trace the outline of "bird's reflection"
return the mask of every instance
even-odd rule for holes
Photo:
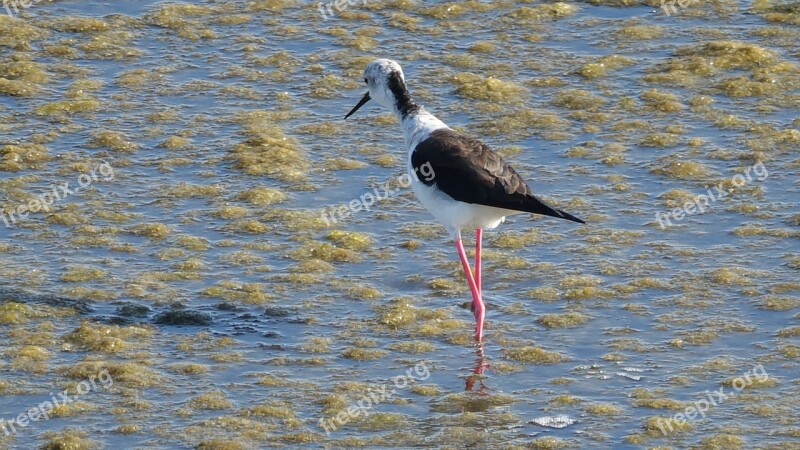
[[[486,375],[483,374],[490,366],[486,357],[484,349],[483,342],[478,342],[476,350],[476,361],[474,369],[472,369],[471,374],[466,377],[466,386],[465,391],[469,392],[471,391],[480,395],[489,396],[489,389],[485,384]]]

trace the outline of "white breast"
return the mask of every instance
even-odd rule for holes
[[[452,237],[460,236],[460,230],[477,229],[493,229],[503,222],[506,215],[519,214],[518,211],[507,210],[483,205],[464,203],[456,200],[432,186],[428,186],[421,182],[414,179],[412,174],[412,188],[421,203],[438,221],[444,225]],[[413,167],[408,169],[413,173]]]
[[[420,181],[421,174],[415,174],[414,168],[411,162],[412,153],[418,144],[428,138],[433,131],[449,127],[433,115],[421,108],[418,113],[403,119],[403,125],[405,140],[408,146],[407,169],[412,181],[412,189],[421,203],[448,231],[454,238],[459,235],[462,229],[493,229],[505,220],[505,216],[520,213],[516,211],[457,201],[434,186],[428,186]]]
[[[418,144],[423,141],[434,131],[441,129],[449,129],[448,126],[432,114],[424,110],[424,108],[420,108],[418,112],[404,119],[402,124],[409,157]]]

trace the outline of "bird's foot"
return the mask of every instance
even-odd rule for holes
[[[483,313],[481,310],[480,314],[476,312],[475,314],[476,322],[476,334],[475,332],[476,341],[481,342],[483,337]]]

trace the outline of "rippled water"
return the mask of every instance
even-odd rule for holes
[[[797,3],[690,2],[665,14],[654,1],[603,0],[565,3],[365,1],[324,20],[315,4],[281,0],[202,2],[42,2],[0,19],[0,202],[9,225],[0,228],[0,448],[182,448],[227,449],[275,447],[380,448],[800,448],[798,361],[800,357],[800,215],[797,208],[800,135],[800,10]],[[586,220],[588,225],[518,215],[485,236],[484,293],[488,306],[486,345],[475,348],[468,292],[452,243],[398,180],[406,164],[401,131],[392,116],[371,103],[345,122],[341,117],[363,96],[362,69],[377,56],[402,63],[412,95],[447,123],[485,141],[506,156],[544,199]],[[321,214],[388,183],[397,194],[329,226]],[[681,220],[679,207],[721,190],[728,194]],[[21,216],[39,198],[54,201],[48,210]],[[49,406],[64,390],[70,401],[49,412]],[[716,402],[701,414],[686,409]],[[658,214],[674,214],[662,229]]]

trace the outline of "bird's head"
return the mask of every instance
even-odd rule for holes
[[[404,75],[401,67],[396,61],[385,59],[379,59],[368,64],[364,72],[364,80],[368,87],[368,91],[357,104],[345,117],[345,119],[356,112],[358,109],[370,100],[374,100],[386,108],[394,112],[398,111],[401,100],[408,96],[404,79]]]

